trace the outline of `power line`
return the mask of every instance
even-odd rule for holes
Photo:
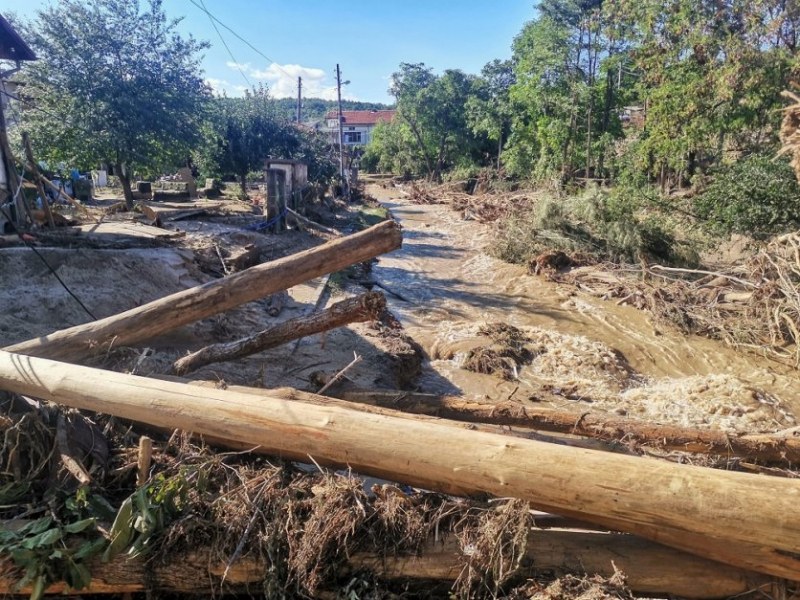
[[[249,88],[253,88],[252,84],[242,68],[239,62],[237,61],[230,48],[224,39],[211,13],[206,9],[204,0],[200,0],[202,5],[202,9],[207,15],[221,42],[227,51],[235,66],[247,83]]]
[[[259,55],[271,63],[275,64],[277,68],[289,77],[293,77],[293,75],[289,73],[284,69],[274,60],[266,55],[261,51],[231,28],[222,22],[206,9],[204,2],[202,6],[194,0],[189,0],[192,4],[207,14],[207,15],[212,21],[217,23],[227,30],[238,39],[249,47]]]
[[[13,220],[6,210],[4,206],[0,206],[0,211],[11,226],[19,238],[28,248],[32,250],[64,289],[80,306],[93,320],[98,320],[74,292],[70,289],[44,257],[25,237],[17,228]],[[20,175],[20,184],[16,193],[11,197],[16,198],[22,188],[24,181],[25,170],[24,166]],[[43,198],[41,202],[48,202],[47,198]]]

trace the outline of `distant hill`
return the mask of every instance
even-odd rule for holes
[[[302,117],[303,122],[315,121],[323,119],[328,112],[337,108],[337,101],[325,100],[317,98],[303,98]],[[384,110],[393,108],[393,105],[389,105],[381,103],[366,102],[343,100],[342,105],[343,110]],[[296,99],[286,98],[274,99],[279,114],[289,119],[293,119],[296,114]]]

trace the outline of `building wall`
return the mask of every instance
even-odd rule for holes
[[[344,124],[343,129],[343,142],[345,146],[364,145],[368,144],[371,138],[371,133],[374,127],[373,125],[352,125]],[[328,121],[327,132],[332,143],[338,144],[338,130],[334,119],[332,127]]]

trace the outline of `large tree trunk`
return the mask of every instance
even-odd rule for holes
[[[800,523],[794,512],[800,499],[800,481],[722,471],[575,448],[463,429],[426,420],[418,422],[400,414],[396,416],[371,414],[335,406],[314,405],[228,391],[201,388],[0,352],[0,389],[162,427],[177,428],[252,445],[283,458],[352,468],[357,472],[400,481],[428,489],[459,495],[482,493],[521,498],[541,510],[632,533],[720,562],[793,580],[800,580]]]
[[[117,163],[116,168],[123,192],[127,210],[130,211],[134,210],[134,200],[131,187],[131,182],[129,174],[127,173],[126,166],[119,163]]]
[[[768,594],[773,586],[772,578],[709,561],[628,535],[585,532],[536,530],[530,536],[519,578],[550,577],[571,574],[614,576],[614,566],[625,573],[628,585],[634,593],[649,596],[675,596],[694,599],[728,598],[758,589]],[[79,590],[79,594],[118,594],[143,591],[209,594],[231,591],[248,584],[259,584],[269,572],[268,566],[254,557],[241,557],[229,567],[223,588],[222,576],[226,569],[225,557],[212,556],[208,551],[198,549],[188,554],[173,556],[170,562],[148,565],[145,557],[132,558],[120,556],[107,563],[97,560],[89,565],[92,578],[89,588]],[[340,576],[345,577],[354,570],[369,570],[383,580],[412,580],[453,582],[459,575],[467,559],[458,541],[451,536],[445,543],[429,542],[418,556],[398,556],[361,552],[352,555]],[[30,594],[32,587],[15,588],[18,578],[13,575],[9,564],[0,559],[0,595]],[[56,583],[47,588],[46,594],[62,594],[69,591],[64,583]]]
[[[247,189],[247,173],[238,175],[240,187],[240,193],[242,201],[247,201],[249,197]]]
[[[375,320],[386,307],[385,297],[380,292],[369,292],[359,296],[338,302],[326,310],[289,320],[250,336],[233,342],[210,345],[177,360],[173,365],[173,371],[177,374],[182,375],[212,363],[227,361],[257,353],[267,349],[276,347],[291,341],[356,322]]]
[[[105,352],[112,344],[116,347],[135,344],[152,338],[185,325],[280,291],[327,273],[336,272],[350,265],[365,261],[400,247],[402,236],[399,226],[394,221],[387,221],[355,234],[275,261],[256,266],[233,275],[173,294],[116,315],[9,346],[6,350],[24,354],[76,361],[98,352]]]

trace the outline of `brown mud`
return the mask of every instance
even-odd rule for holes
[[[392,189],[372,185],[369,189],[404,227],[404,248],[380,259],[372,276],[395,294],[387,294],[390,308],[430,358],[419,381],[420,391],[461,394],[475,398],[527,400],[543,387],[562,395],[565,405],[579,403],[606,410],[684,424],[715,426],[737,431],[771,431],[793,425],[800,410],[800,386],[793,368],[768,359],[738,351],[716,340],[685,335],[653,323],[647,313],[583,294],[574,288],[529,275],[525,268],[501,262],[484,251],[492,240],[493,227],[462,218],[445,204],[416,204]],[[481,334],[481,327],[495,322],[516,326],[529,340],[525,345],[534,358],[518,362],[506,358],[503,377],[463,368],[479,348],[491,347],[492,340]]]

